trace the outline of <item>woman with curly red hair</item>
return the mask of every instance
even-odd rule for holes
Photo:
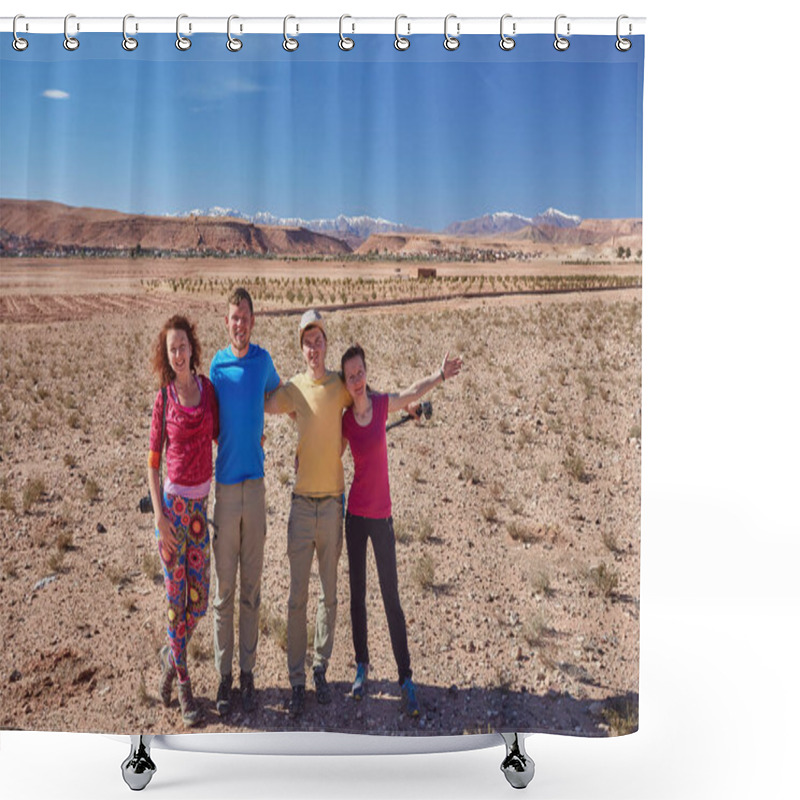
[[[155,398],[151,423],[148,479],[153,506],[157,544],[164,572],[168,606],[168,642],[160,651],[161,677],[158,691],[164,705],[170,705],[174,680],[178,678],[178,695],[184,724],[189,728],[201,722],[202,713],[192,694],[186,655],[188,643],[197,623],[207,610],[210,578],[210,541],[207,519],[207,500],[212,478],[212,441],[219,436],[218,408],[213,386],[207,377],[198,374],[201,352],[194,325],[183,316],[175,315],[164,324],[155,343],[152,365],[161,387]],[[166,473],[162,488],[160,484],[161,450],[165,449]]]

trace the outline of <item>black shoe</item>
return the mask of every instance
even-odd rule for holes
[[[216,707],[220,716],[225,716],[230,712],[231,706],[232,675],[228,674],[221,677],[216,698]]]
[[[326,680],[325,673],[325,669],[321,667],[315,667],[313,670],[313,677],[316,693],[317,703],[325,705],[331,703],[332,698],[330,689]]]
[[[292,689],[292,695],[289,704],[289,717],[293,719],[299,718],[303,714],[305,703],[305,686],[294,686]]]
[[[241,700],[244,713],[250,713],[256,708],[256,704],[253,675],[252,671],[250,672],[241,671],[240,676]]]

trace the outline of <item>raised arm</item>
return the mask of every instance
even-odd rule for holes
[[[437,385],[458,375],[462,366],[462,359],[458,357],[450,358],[446,352],[440,369],[424,378],[419,380],[398,394],[389,394],[388,399],[388,413],[396,412],[419,399]]]

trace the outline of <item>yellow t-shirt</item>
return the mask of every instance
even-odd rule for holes
[[[300,495],[316,497],[341,495],[344,490],[344,476],[341,458],[341,423],[342,411],[352,404],[352,400],[337,372],[326,371],[326,375],[320,381],[315,381],[306,373],[298,374],[275,392],[274,398],[278,410],[283,413],[295,412],[298,431],[298,442],[297,446],[298,466],[294,492]]]

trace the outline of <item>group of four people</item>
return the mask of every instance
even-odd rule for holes
[[[366,603],[366,553],[368,540],[372,542],[403,701],[409,716],[419,715],[408,650],[405,620],[399,598],[385,428],[388,413],[409,407],[433,387],[461,372],[462,359],[445,356],[440,369],[397,394],[375,394],[368,388],[365,351],[356,344],[343,354],[340,373],[326,369],[327,332],[320,313],[309,309],[300,319],[299,340],[307,370],[283,384],[267,351],[251,341],[255,318],[251,296],[239,287],[230,296],[225,320],[230,345],[214,355],[207,378],[199,374],[201,349],[193,324],[182,316],[171,316],[158,335],[152,364],[162,387],[155,399],[151,424],[148,477],[168,603],[168,643],[160,650],[160,699],[169,706],[176,678],[183,723],[189,727],[201,722],[202,712],[192,695],[186,655],[188,642],[209,601],[212,549],[216,586],[213,604],[215,665],[220,680],[215,704],[221,717],[231,712],[234,644],[234,598],[239,574],[239,655],[241,708],[248,713],[256,707],[253,671],[256,661],[266,525],[263,437],[265,413],[291,415],[297,424],[296,473],[289,518],[287,549],[290,571],[287,629],[287,656],[291,695],[288,714],[297,719],[305,706],[306,615],[311,567],[316,552],[320,582],[312,671],[317,702],[325,704],[332,700],[325,673],[332,654],[337,608],[337,575],[342,546],[344,475],[341,458],[349,442],[355,471],[348,498],[345,524],[350,576],[351,614],[356,663],[353,697],[363,698],[369,668]],[[213,537],[208,530],[207,501],[213,479],[215,483]],[[217,441],[217,459],[213,469],[212,441]],[[162,452],[167,475],[160,481]]]

